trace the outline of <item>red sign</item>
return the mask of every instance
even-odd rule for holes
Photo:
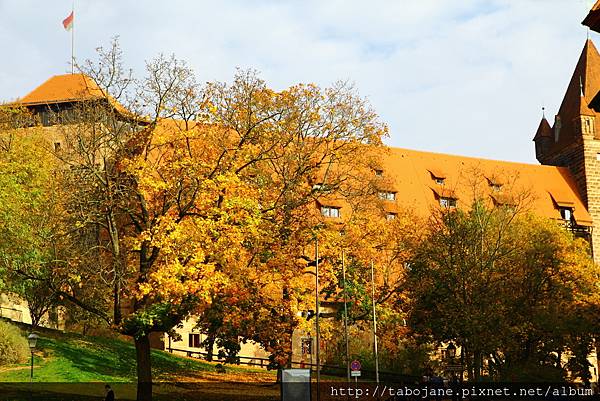
[[[357,371],[361,370],[361,365],[359,361],[357,360],[353,360],[355,361],[352,361],[350,366],[352,371]]]

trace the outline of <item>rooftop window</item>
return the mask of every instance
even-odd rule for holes
[[[332,218],[340,218],[340,208],[338,207],[326,206],[322,206],[321,208],[321,212],[322,216]]]
[[[380,191],[378,194],[378,195],[381,200],[394,201],[396,200],[396,192],[386,191]]]
[[[559,208],[560,214],[562,219],[566,221],[571,221],[573,217],[573,209],[571,208],[565,207],[561,207]]]
[[[453,198],[446,197],[442,197],[439,199],[440,205],[441,207],[448,208],[455,208],[457,204],[457,200]]]

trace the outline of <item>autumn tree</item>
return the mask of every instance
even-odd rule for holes
[[[279,366],[288,358],[291,333],[296,325],[297,294],[305,285],[306,277],[298,267],[321,219],[315,204],[319,197],[339,192],[350,199],[367,190],[360,178],[373,158],[363,151],[365,146],[378,146],[386,130],[368,104],[345,82],[324,90],[314,85],[298,85],[279,92],[271,90],[253,71],[239,71],[231,85],[216,82],[200,88],[189,68],[174,58],[159,57],[147,65],[147,78],[135,81],[122,66],[117,44],[106,51],[100,48],[100,61],[83,66],[85,86],[80,100],[67,110],[60,110],[55,117],[66,146],[55,154],[64,166],[59,177],[65,192],[60,199],[66,225],[74,228],[64,240],[70,250],[46,282],[54,293],[134,339],[136,346],[139,400],[151,399],[150,334],[169,331],[191,313],[201,315],[214,301],[257,305],[254,324],[236,319],[236,313],[229,315],[227,324],[268,349]],[[248,298],[246,288],[252,288],[260,297]]]

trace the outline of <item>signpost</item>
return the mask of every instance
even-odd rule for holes
[[[459,364],[448,364],[444,366],[444,370],[448,372],[462,372],[464,369],[463,365]]]
[[[358,379],[356,378],[361,376],[361,365],[359,361],[357,360],[353,360],[350,365],[351,371],[351,376],[354,377],[355,377],[355,381]]]

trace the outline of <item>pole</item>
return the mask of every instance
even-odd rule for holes
[[[319,284],[319,258],[318,237],[315,236],[315,255],[316,277],[315,300],[316,298],[316,354],[317,376],[317,401],[320,401],[320,330],[319,325],[320,315]]]
[[[74,65],[75,61],[74,50],[74,40],[75,24],[75,20],[74,7],[75,1],[73,0],[72,7],[73,23],[72,21],[71,36],[71,73],[74,74]]]
[[[375,292],[374,271],[374,265],[372,260],[371,262],[371,267],[372,289],[372,300],[373,322],[373,328],[374,346],[375,366],[376,382],[379,383],[379,374],[378,351],[377,327],[376,314]]]
[[[343,281],[344,305],[344,322],[345,344],[345,359],[347,370],[347,378],[349,384],[350,382],[350,373],[349,350],[348,327],[348,321],[347,298],[346,280],[345,257],[345,252],[346,251],[342,250],[342,259]]]
[[[33,376],[34,360],[34,354],[32,349],[31,351],[31,361],[30,378],[30,382],[31,384],[33,380]]]

